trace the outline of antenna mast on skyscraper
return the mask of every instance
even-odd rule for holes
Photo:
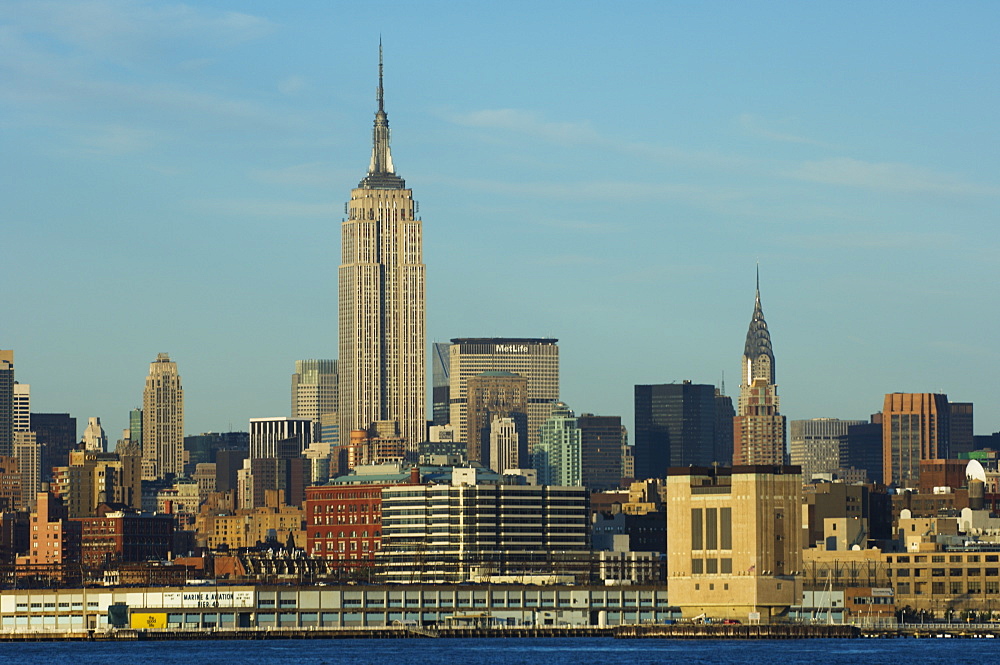
[[[379,73],[377,95],[378,111],[384,111],[383,80],[383,62],[382,39],[380,34],[379,43]]]

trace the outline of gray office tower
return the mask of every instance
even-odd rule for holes
[[[450,424],[450,343],[432,343],[432,424],[438,426]]]
[[[685,380],[681,384],[635,385],[635,436],[634,451],[636,479],[664,478],[668,467],[709,466],[715,463],[729,465],[732,461],[732,420],[727,429],[723,425],[725,420],[717,415],[717,410],[732,409],[731,400],[716,400],[716,388],[711,385],[695,384]]]

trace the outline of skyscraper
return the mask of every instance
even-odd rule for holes
[[[30,406],[30,385],[21,383],[15,381],[13,388],[14,398],[12,416],[13,429],[15,432],[20,431],[31,431]]]
[[[13,456],[14,406],[14,350],[0,350],[0,456]]]
[[[606,491],[619,489],[624,475],[622,465],[625,435],[620,416],[602,416],[586,413],[577,417],[577,424],[581,437],[581,483],[591,491]]]
[[[885,395],[882,418],[883,446],[883,482],[887,485],[896,485],[902,487],[917,487],[919,483],[921,460],[949,458],[949,441],[950,427],[947,395],[927,393],[893,393]]]
[[[503,371],[517,374],[527,379],[528,451],[530,455],[539,439],[539,429],[550,414],[551,404],[559,399],[559,360],[557,340],[550,338],[456,338],[451,340],[450,357],[450,424],[456,429],[459,442],[469,442],[468,380],[472,377],[488,371]]]
[[[686,380],[679,384],[636,385],[634,389],[635,407],[635,473],[637,479],[664,478],[668,467],[709,466],[715,463],[730,465],[729,438],[726,434],[717,431],[717,411],[726,404],[717,400],[715,386],[695,383]],[[727,426],[732,432],[732,419]]]
[[[432,343],[432,415],[433,425],[440,426],[448,424],[450,420],[450,406],[449,402],[450,380],[450,364],[449,353],[450,343]]]
[[[313,422],[313,439],[322,442],[321,418],[325,415],[337,414],[338,407],[338,373],[336,360],[297,360],[291,382],[291,418],[307,418]]]
[[[165,478],[168,474],[179,475],[183,473],[183,452],[184,424],[183,391],[176,363],[171,361],[167,353],[159,353],[156,360],[151,363],[143,394],[142,427],[142,480],[153,480]]]
[[[30,413],[30,430],[36,434],[37,443],[41,451],[41,461],[42,481],[50,480],[52,466],[67,466],[69,453],[77,445],[76,419],[66,414]]]
[[[339,272],[339,410],[341,439],[347,440],[352,430],[370,430],[376,422],[394,421],[410,450],[417,451],[426,429],[425,384],[425,267],[422,261],[422,223],[417,216],[418,206],[403,179],[395,173],[390,151],[390,135],[383,94],[381,45],[378,88],[370,169],[351,194],[346,217],[342,225],[342,257]]]
[[[33,509],[41,483],[42,470],[41,450],[35,433],[31,431],[30,402],[30,385],[13,382],[13,408],[12,412],[13,434],[13,453],[17,460],[20,477],[21,505]]]
[[[554,402],[551,406],[551,414],[541,425],[539,441],[531,455],[533,468],[538,472],[538,482],[542,485],[577,486],[582,485],[581,433],[574,413],[564,402]]]
[[[974,437],[974,405],[970,402],[949,402],[949,421],[950,425],[949,442],[949,458],[958,458],[959,454],[972,452],[975,448]]]
[[[779,412],[779,400],[775,383],[775,364],[771,341],[761,304],[758,273],[754,312],[747,334],[742,362],[742,378],[737,415],[734,421],[734,442],[733,465],[779,465],[784,463],[785,453],[785,418]]]

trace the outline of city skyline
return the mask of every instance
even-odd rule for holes
[[[723,372],[735,397],[754,265],[759,258],[770,329],[781,358],[779,389],[786,418],[868,419],[889,392],[939,392],[976,406],[976,434],[1000,430],[1000,405],[989,399],[999,356],[990,343],[999,318],[996,216],[1000,186],[991,111],[998,95],[987,85],[998,50],[989,31],[1000,10],[982,2],[947,8],[919,4],[904,16],[886,6],[851,9],[772,5],[714,11],[667,3],[630,6],[629,10],[555,3],[532,9],[532,21],[508,7],[455,13],[439,3],[397,8],[407,31],[387,32],[373,10],[306,2],[293,8],[212,2],[164,7],[123,1],[71,6],[15,2],[0,9],[7,32],[0,49],[3,175],[10,188],[5,229],[14,239],[6,280],[11,299],[0,348],[16,350],[16,380],[31,384],[33,411],[101,418],[113,440],[140,403],[148,359],[167,351],[184,377],[186,434],[246,428],[250,418],[288,414],[288,370],[298,358],[336,358],[336,257],[343,202],[369,151],[373,53],[382,29],[397,155],[426,212],[427,345],[457,337],[559,337],[561,398],[578,412],[621,416],[631,433],[633,385],[690,381],[719,385]],[[608,25],[630,38],[617,49],[594,49],[609,38]],[[349,43],[328,38],[331,30],[358,36]]]

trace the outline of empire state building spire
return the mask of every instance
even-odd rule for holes
[[[387,115],[384,107],[383,66],[382,45],[380,39],[379,50],[379,68],[377,94],[377,109],[375,115],[373,131],[373,146],[368,175],[360,182],[359,187],[370,189],[405,189],[405,180],[395,175],[390,149],[390,132]]]

